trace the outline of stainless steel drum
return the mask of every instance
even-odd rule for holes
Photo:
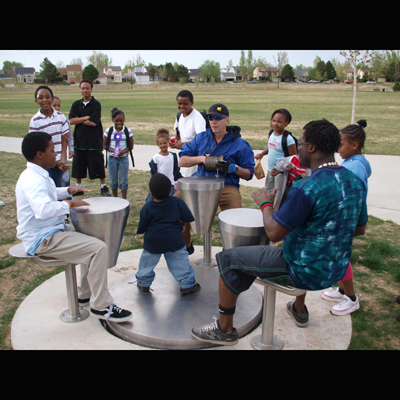
[[[216,266],[215,260],[211,260],[211,226],[217,210],[224,186],[224,179],[215,177],[202,177],[186,177],[178,180],[178,185],[182,198],[190,209],[195,219],[190,225],[193,232],[203,234],[203,260],[198,260],[197,264],[205,266]]]
[[[200,177],[186,177],[178,180],[178,185],[182,198],[190,209],[195,219],[195,221],[191,223],[191,228],[194,233],[204,234],[209,232],[218,207],[224,185],[224,179],[213,177]]]
[[[270,241],[266,234],[263,222],[263,217],[261,211],[258,209],[236,208],[223,211],[219,214],[218,222],[224,249],[228,249],[241,246],[262,245],[267,245]]]
[[[70,209],[70,216],[76,231],[95,237],[103,241],[107,244],[109,253],[108,268],[112,268],[116,265],[129,213],[129,202],[125,199],[114,197],[95,197],[93,198],[83,199],[90,205]]]

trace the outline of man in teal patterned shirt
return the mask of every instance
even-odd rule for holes
[[[248,289],[257,277],[275,282],[308,290],[319,290],[333,286],[344,276],[351,256],[353,236],[364,234],[368,218],[366,202],[366,189],[361,179],[335,162],[334,153],[338,151],[340,144],[340,135],[338,129],[331,123],[325,119],[310,122],[304,126],[298,147],[301,166],[312,169],[312,175],[297,182],[290,191],[287,199],[278,212],[274,214],[273,205],[276,188],[272,194],[263,189],[253,193],[253,198],[260,206],[267,235],[273,243],[284,239],[283,247],[259,246],[240,247],[227,250],[216,255],[220,275],[219,286],[220,303],[219,308],[220,318],[213,323],[192,329],[192,335],[200,340],[218,344],[235,345],[238,340],[238,334],[232,323],[238,295]],[[289,302],[287,309],[297,325],[303,327],[308,325],[309,314],[305,304],[305,294],[296,298],[295,302]]]

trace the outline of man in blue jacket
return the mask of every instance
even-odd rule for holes
[[[220,206],[221,210],[242,207],[241,196],[239,190],[239,179],[251,180],[254,172],[254,153],[249,144],[241,138],[240,132],[241,128],[237,126],[228,126],[229,122],[229,111],[225,105],[218,103],[211,106],[209,110],[208,116],[211,128],[199,134],[189,143],[185,143],[181,150],[179,164],[180,167],[190,167],[198,164],[198,171],[192,176],[216,176],[216,171],[206,171],[205,167],[206,157],[210,156],[223,157],[223,161],[216,163],[216,169],[221,172],[219,174],[225,181],[224,189],[221,197]]]
[[[242,207],[242,201],[239,189],[239,179],[251,180],[254,173],[254,153],[248,142],[242,139],[240,132],[241,128],[237,126],[228,126],[229,122],[229,112],[226,106],[220,103],[212,105],[209,109],[208,116],[211,128],[196,135],[192,141],[184,144],[179,154],[179,167],[191,167],[198,164],[198,171],[192,176],[216,176],[218,171],[219,176],[225,180],[224,187],[219,204],[221,211],[229,209]],[[220,157],[223,156],[223,161],[216,162],[214,171],[206,170],[205,166],[207,157]],[[186,229],[184,233],[186,244],[190,247],[190,230]]]

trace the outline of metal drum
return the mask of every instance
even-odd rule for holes
[[[263,245],[267,245],[270,241],[266,234],[264,226],[262,213],[258,209],[236,208],[223,211],[219,214],[218,222],[224,249],[228,249],[242,246]]]
[[[103,241],[107,244],[109,253],[108,268],[114,267],[117,263],[119,253],[129,213],[129,202],[125,199],[114,197],[96,197],[83,200],[90,204],[89,205],[70,209],[70,216],[76,231],[95,237]]]
[[[204,234],[209,232],[218,207],[224,185],[224,179],[213,177],[203,177],[197,176],[195,177],[187,177],[179,179],[178,182],[179,191],[183,199],[192,213],[195,219],[195,221],[191,223],[191,228],[194,233]]]

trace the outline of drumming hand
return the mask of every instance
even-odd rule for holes
[[[254,200],[258,205],[263,201],[268,200],[272,201],[272,203],[274,203],[274,199],[277,191],[278,189],[276,188],[275,187],[272,193],[272,194],[268,192],[267,191],[265,188],[262,188],[257,191],[252,193],[252,197]]]
[[[72,186],[68,187],[68,193],[70,194],[74,194],[78,192],[82,192],[86,193],[87,192],[92,192],[90,191],[92,190],[81,187]]]
[[[89,206],[90,204],[82,200],[78,199],[71,199],[73,200],[69,200],[70,204],[71,204],[71,208],[73,208],[83,206]]]
[[[219,160],[217,164],[216,165],[216,169],[222,171],[225,177],[232,173],[237,173],[238,167],[236,164],[231,163],[224,160]]]

